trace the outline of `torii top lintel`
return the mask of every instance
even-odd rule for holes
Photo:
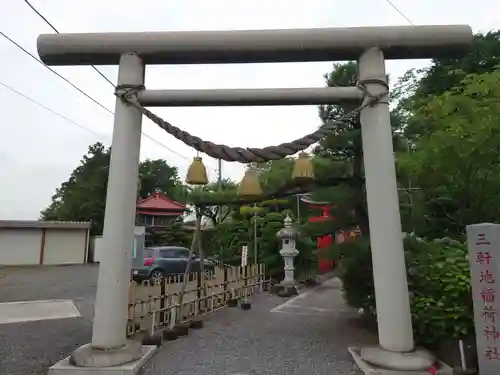
[[[164,32],[79,33],[75,34],[43,34],[38,37],[38,53],[44,63],[50,65],[118,65],[121,54],[133,52],[138,54],[145,64],[193,64],[283,62],[336,61],[357,60],[364,51],[375,46],[382,50],[386,59],[405,59],[447,57],[457,57],[464,53],[471,44],[473,39],[472,28],[466,25],[396,26],[272,30]]]

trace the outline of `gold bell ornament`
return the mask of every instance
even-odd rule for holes
[[[262,195],[262,191],[259,180],[257,172],[254,168],[248,168],[245,172],[244,176],[240,183],[238,187],[238,196],[249,197],[258,196]]]
[[[310,180],[315,178],[313,164],[307,153],[301,152],[295,160],[293,168],[292,177],[294,179],[301,179]]]
[[[206,185],[208,182],[207,172],[201,157],[198,156],[193,158],[193,161],[189,167],[187,173],[185,183],[193,185]]]

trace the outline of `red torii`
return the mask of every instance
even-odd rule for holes
[[[333,260],[324,254],[324,249],[332,245],[333,241],[331,234],[326,234],[317,236],[317,250],[318,272],[321,273],[325,273],[330,272],[333,268],[334,264]],[[303,196],[299,199],[310,208],[319,209],[322,215],[308,218],[308,222],[314,223],[315,222],[322,222],[336,218],[330,214],[330,210],[338,205],[331,203],[314,201],[309,198],[309,196]]]

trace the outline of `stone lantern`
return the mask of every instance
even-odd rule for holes
[[[284,228],[283,228],[277,232],[277,238],[282,241],[282,249],[280,250],[280,254],[284,260],[284,271],[285,275],[284,279],[280,284],[280,286],[285,287],[293,287],[290,289],[295,289],[296,283],[294,276],[294,258],[300,253],[296,248],[296,241],[298,234],[296,230],[292,226],[292,220],[288,215],[284,221]]]

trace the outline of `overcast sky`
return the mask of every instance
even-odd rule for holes
[[[49,204],[53,193],[77,165],[89,145],[97,141],[109,144],[112,130],[112,116],[10,43],[0,36],[0,82],[6,84],[75,122],[101,135],[86,131],[38,106],[0,85],[0,139],[0,219],[37,219],[41,209]],[[32,4],[62,32],[151,31],[167,31],[337,27],[358,26],[405,25],[409,22],[384,0],[154,0],[32,0]],[[231,108],[196,108],[154,109],[156,113],[180,127],[205,139],[231,145],[260,147],[293,139],[315,129],[319,124],[316,107],[235,107]],[[146,84],[148,88],[165,89],[290,87],[323,86],[323,73],[330,71],[332,63],[306,63],[302,64],[281,64],[197,66],[154,66],[147,69]],[[487,31],[500,26],[500,3],[496,0],[393,0],[398,8],[415,24],[444,24],[467,23],[476,31]],[[0,15],[0,30],[36,55],[36,39],[39,34],[53,32],[22,0],[3,0]],[[183,157],[143,137],[141,158],[164,158],[169,163],[178,167],[182,178],[195,152],[170,136],[145,118],[143,131]],[[113,88],[89,67],[57,67],[56,70],[112,111],[114,104]],[[428,60],[388,61],[388,71],[394,79],[413,67],[424,67]],[[223,176],[239,179],[244,168],[236,163],[223,163]],[[100,67],[101,71],[115,83],[117,70],[113,67]],[[210,177],[215,178],[216,160],[205,157]]]

